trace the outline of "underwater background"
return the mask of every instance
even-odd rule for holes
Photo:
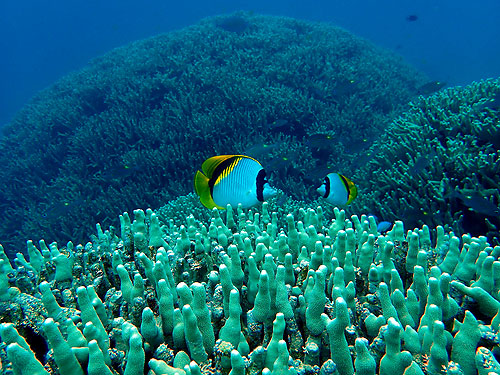
[[[98,1],[46,2],[5,0],[0,3],[0,48],[2,55],[0,62],[0,125],[5,124],[37,91],[46,87],[65,74],[82,67],[91,59],[112,49],[146,37],[188,26],[207,16],[244,10],[273,15],[282,15],[308,20],[329,22],[342,27],[381,46],[395,51],[433,80],[445,81],[450,86],[467,84],[474,80],[498,76],[500,72],[500,44],[497,18],[500,8],[498,1],[486,0],[476,3],[449,0],[437,2],[429,0],[416,2],[390,0],[381,2],[360,0],[354,1],[264,1],[149,1],[144,4],[133,1]],[[415,21],[407,20],[412,16],[418,17]]]

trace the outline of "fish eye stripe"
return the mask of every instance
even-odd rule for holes
[[[330,192],[330,181],[329,177],[325,177],[324,181],[325,189],[325,195],[324,193],[323,198],[327,198],[329,196]]]
[[[342,183],[343,183],[345,188],[347,192],[347,200],[348,198],[348,201],[351,196],[351,192],[349,186],[349,184],[345,176],[338,174],[341,179]]]
[[[256,190],[257,200],[261,202],[265,201],[264,200],[263,192],[265,183],[267,183],[266,177],[266,173],[264,169],[262,169],[258,172],[256,182]]]

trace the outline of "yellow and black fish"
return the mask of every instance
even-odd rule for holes
[[[201,203],[208,208],[214,208],[225,209],[227,204],[231,204],[235,208],[239,203],[244,208],[251,207],[275,195],[277,191],[269,185],[265,171],[260,163],[256,160],[250,157],[243,155],[219,155],[207,159],[202,165],[202,171],[197,171],[194,178],[194,185],[196,194],[200,197]]]
[[[357,194],[357,188],[351,180],[344,176],[338,173],[329,173],[325,178],[323,183],[317,190],[320,195],[328,202],[334,205],[344,206],[349,204],[356,198]]]

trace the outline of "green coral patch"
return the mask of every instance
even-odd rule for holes
[[[457,233],[487,234],[494,243],[500,242],[500,111],[498,107],[498,98],[500,94],[500,79],[490,79],[462,87],[450,88],[428,97],[420,97],[410,105],[410,109],[393,122],[370,150],[371,157],[352,179],[359,182],[359,197],[353,204],[353,209],[371,211],[384,220],[403,219],[411,228],[425,224],[432,226],[446,224]]]

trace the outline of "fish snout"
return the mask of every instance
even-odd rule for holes
[[[316,189],[317,192],[323,197],[324,197],[326,193],[326,189],[324,184],[321,185],[321,186]]]
[[[271,198],[277,194],[277,190],[266,183],[264,186],[263,193],[264,200]]]

